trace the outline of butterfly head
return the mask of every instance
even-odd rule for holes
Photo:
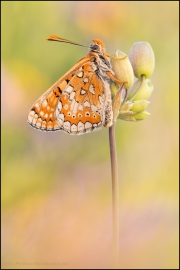
[[[102,41],[98,39],[94,39],[92,40],[93,42],[90,46],[90,51],[92,52],[96,52],[102,54],[106,53],[105,52],[105,47]]]

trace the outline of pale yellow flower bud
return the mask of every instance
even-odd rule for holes
[[[144,120],[146,117],[150,115],[150,113],[148,113],[148,112],[144,110],[144,111],[138,113],[132,116],[138,121],[141,120]]]
[[[118,60],[112,59],[111,60],[112,68],[115,74],[115,77],[119,80],[123,82],[128,82],[124,84],[124,88],[126,89],[130,88],[133,84],[134,80],[134,75],[132,66],[127,55],[122,52],[118,50],[116,50],[115,56],[118,58],[124,58],[125,56],[125,59]]]
[[[145,75],[146,78],[149,78],[152,74],[154,70],[155,64],[155,56],[153,50],[151,46],[148,42],[141,42],[143,41],[134,43],[130,51],[130,60],[134,71],[134,75],[138,78],[139,78],[143,75]]]
[[[136,80],[132,87],[128,90],[128,95],[127,99],[130,100],[134,101],[137,100],[147,100],[151,95],[154,88],[154,86],[152,84],[150,79],[143,79],[141,80]]]
[[[146,107],[147,107],[150,102],[146,100],[136,100],[138,101],[134,101],[132,107],[131,106],[131,111],[139,113],[139,112],[144,111]]]
[[[144,109],[144,111],[137,113],[135,113],[131,111],[128,112],[124,111],[120,111],[118,118],[119,119],[127,121],[131,121],[136,122],[142,120],[143,120],[149,115],[151,115],[146,111]]]

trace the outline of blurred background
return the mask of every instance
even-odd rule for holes
[[[2,155],[2,269],[15,269],[106,268],[111,268],[111,243],[112,233],[111,210],[111,176],[108,137],[108,129],[80,136],[71,136],[62,132],[39,132],[28,125],[26,119],[29,110],[38,97],[79,60],[87,54],[87,48],[46,41],[51,33],[88,46],[93,38],[100,38],[106,45],[106,51],[112,55],[117,48],[127,54],[135,41],[148,41],[154,50],[156,59],[156,67],[151,79],[154,85],[154,90],[147,111],[152,114],[146,120],[137,123],[118,121],[116,128],[116,134],[119,172],[120,258],[119,269],[178,269],[178,219],[178,102],[179,96],[178,87],[178,61],[179,57],[178,40],[179,1],[148,2],[144,1],[106,1],[74,1],[45,1],[41,2],[19,1],[3,1],[1,5],[2,39],[1,85],[2,105],[2,131],[1,135]]]

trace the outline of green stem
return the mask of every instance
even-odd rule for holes
[[[118,175],[117,156],[116,150],[115,131],[115,124],[109,128],[109,140],[110,148],[111,164],[112,184],[112,219],[113,229],[112,244],[113,268],[118,268],[119,260],[119,196],[118,179]]]

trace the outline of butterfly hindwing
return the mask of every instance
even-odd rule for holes
[[[63,92],[58,102],[56,110],[56,119],[60,124],[62,130],[68,133],[73,134],[81,134],[89,132],[99,128],[103,125],[104,119],[104,112],[105,96],[104,89],[103,85],[91,67],[90,63],[87,63],[80,68],[76,74],[70,80],[68,85]]]

